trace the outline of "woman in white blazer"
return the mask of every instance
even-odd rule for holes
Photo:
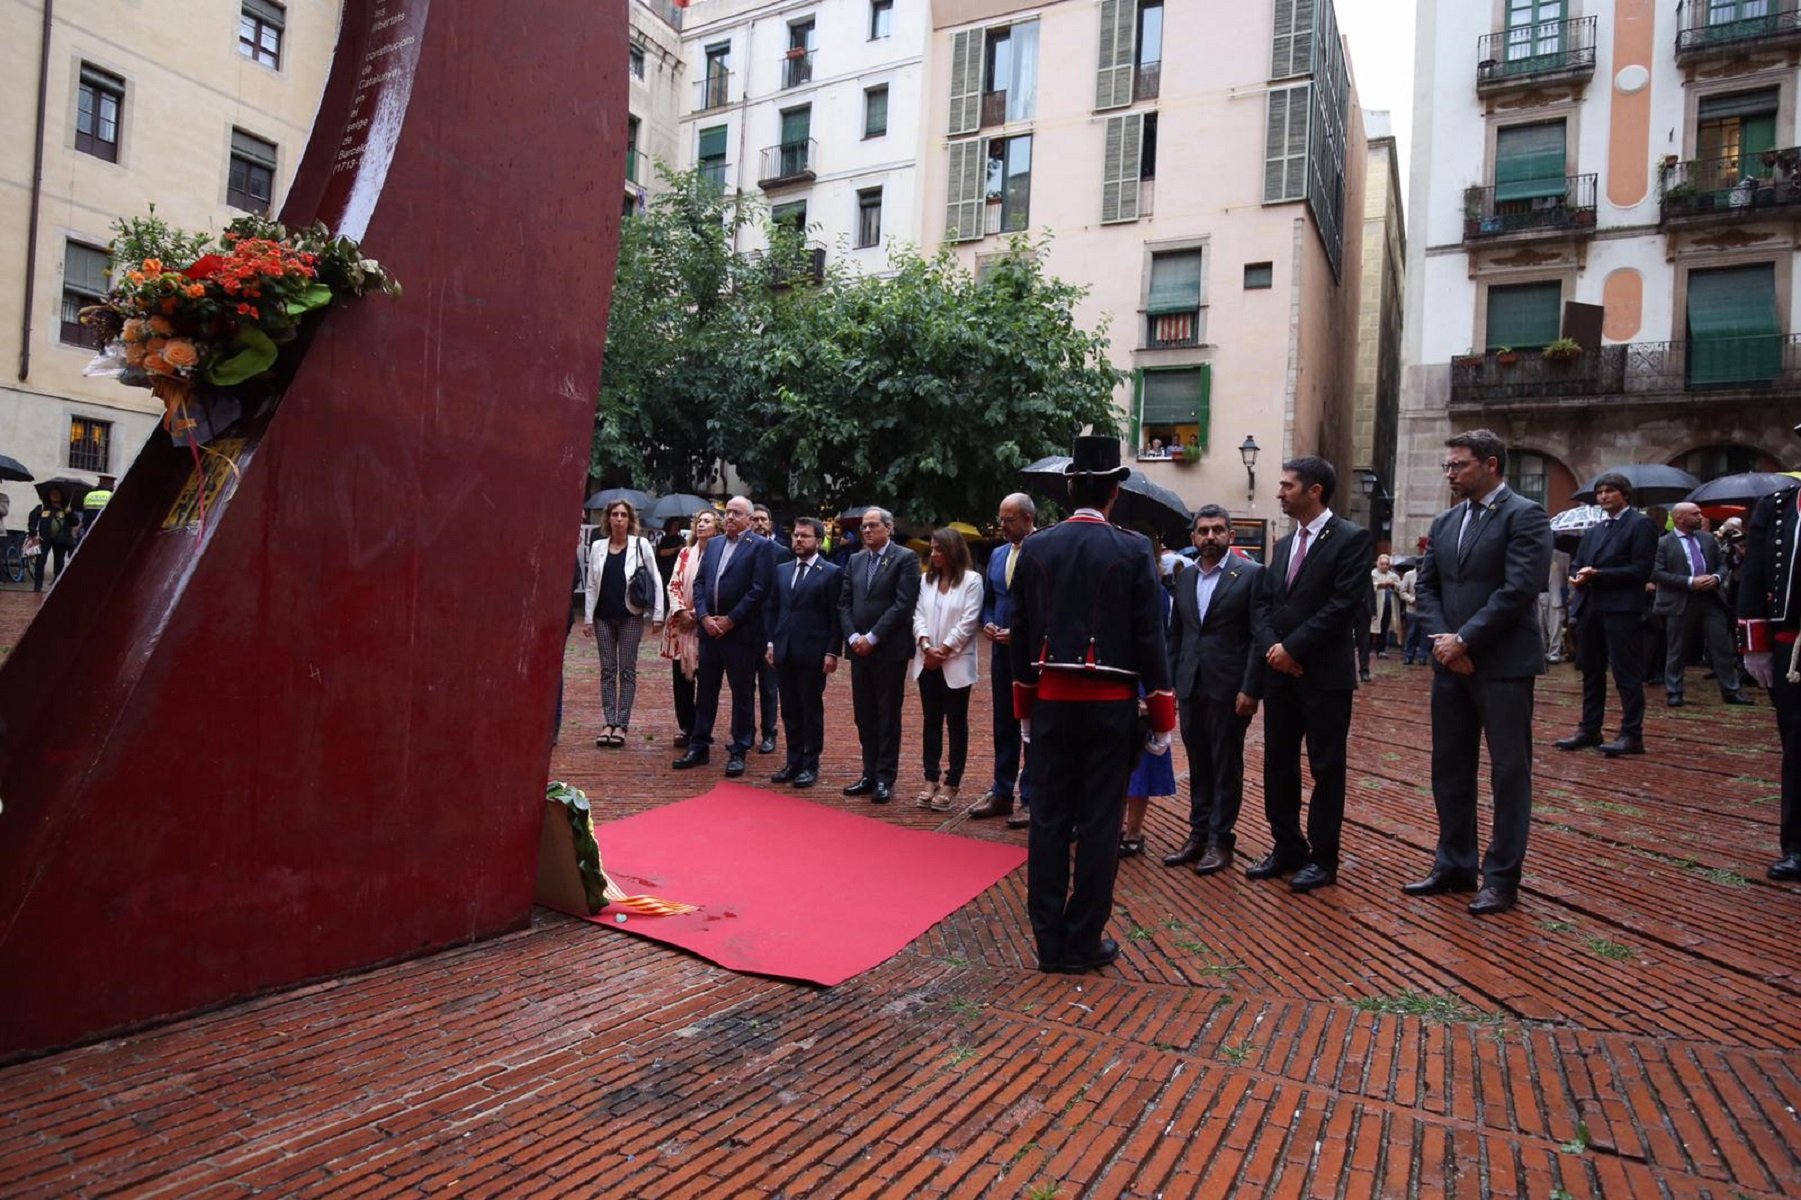
[[[585,602],[584,637],[598,638],[601,663],[601,683],[604,729],[596,741],[596,747],[624,746],[635,696],[637,658],[647,616],[659,630],[664,614],[662,581],[656,567],[654,548],[639,533],[637,512],[629,502],[621,500],[608,505],[604,517],[605,536],[597,538],[591,547]],[[648,575],[649,604],[641,606],[632,599],[633,580]]]
[[[932,534],[929,565],[912,619],[916,650],[910,671],[918,686],[923,713],[923,762],[926,785],[916,798],[916,806],[946,812],[956,804],[968,749],[968,712],[971,693],[978,678],[978,652],[976,634],[981,618],[983,585],[980,573],[973,569],[969,550],[960,532],[943,527]],[[940,784],[940,761],[946,724],[949,728],[949,763]]]

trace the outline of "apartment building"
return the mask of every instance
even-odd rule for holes
[[[669,0],[629,0],[627,151],[622,211],[626,217],[640,211],[662,187],[655,167],[658,161],[676,167],[681,162],[681,118],[685,110],[687,72],[680,30],[686,9]]]
[[[1113,360],[1130,379],[1116,397],[1136,465],[1194,505],[1217,501],[1244,515],[1240,539],[1253,552],[1268,544],[1280,461],[1298,453],[1320,453],[1348,469],[1365,201],[1362,123],[1331,4],[1312,0],[1254,0],[1235,6],[1166,5],[1158,0],[934,0],[924,121],[925,239],[949,242],[973,270],[1007,251],[1009,234],[1049,235],[1048,270],[1089,288],[1079,319],[1109,324]]]
[[[1372,530],[1380,546],[1388,543],[1396,487],[1395,462],[1398,426],[1406,247],[1398,153],[1389,112],[1365,112],[1368,145],[1357,336],[1358,341],[1351,420],[1351,459],[1356,484],[1340,507],[1348,518]]]
[[[1630,462],[1675,464],[1704,479],[1742,470],[1796,467],[1801,447],[1788,429],[1801,415],[1801,277],[1801,136],[1796,129],[1801,17],[1794,0],[1495,0],[1477,4],[1437,0],[1420,5],[1401,459],[1401,534],[1416,537],[1448,499],[1436,465],[1452,430],[1492,426],[1516,448],[1509,471],[1514,487],[1556,511],[1596,472]]]
[[[158,216],[185,228],[218,231],[242,212],[268,212],[278,205],[304,148],[334,46],[340,6],[336,0],[185,0],[180,6],[113,3],[108,0],[37,0],[0,9],[0,310],[0,354],[9,368],[0,379],[0,452],[18,459],[40,480],[61,474],[90,481],[121,473],[156,426],[162,407],[147,392],[81,374],[96,349],[92,331],[79,323],[80,309],[101,299],[108,287],[107,247],[115,219],[144,214],[154,202]],[[19,530],[36,496],[30,484],[8,483],[10,529]]]
[[[761,195],[775,220],[802,230],[819,255],[843,256],[855,270],[871,273],[885,269],[888,241],[918,242],[921,228],[918,175],[919,121],[927,23],[920,0],[703,0],[687,10],[681,37],[691,80],[680,127],[681,165],[698,168],[726,190]],[[759,229],[741,231],[739,250],[756,251],[765,243]]]

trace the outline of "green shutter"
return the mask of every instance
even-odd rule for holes
[[[810,135],[810,106],[782,112],[781,117],[781,143],[786,147],[806,142]]]
[[[981,94],[983,79],[983,56],[986,31],[977,29],[954,33],[952,42],[949,117],[948,132],[952,135],[975,132],[980,126]]]
[[[1521,350],[1542,348],[1559,337],[1562,299],[1560,283],[1553,282],[1489,288],[1488,294],[1486,347],[1491,350],[1504,347]]]
[[[1564,121],[1503,128],[1497,132],[1495,163],[1496,202],[1513,201],[1563,195],[1567,192],[1565,132]]]
[[[1315,14],[1315,0],[1275,0],[1272,35],[1271,79],[1282,79],[1309,73],[1312,69]]]
[[[1152,315],[1195,311],[1200,307],[1202,276],[1202,251],[1195,250],[1171,253],[1154,254],[1152,260],[1151,287],[1146,310]]]
[[[1138,219],[1140,203],[1140,181],[1144,117],[1141,112],[1108,118],[1105,125],[1101,211],[1101,223],[1134,221]]]
[[[975,241],[983,237],[984,215],[984,189],[987,154],[987,139],[976,138],[952,143],[948,148],[947,207],[945,237],[946,241]]]
[[[1773,263],[1689,273],[1688,279],[1689,382],[1698,386],[1771,381],[1781,373],[1782,335],[1777,313]]]
[[[1198,449],[1205,450],[1209,442],[1210,392],[1210,363],[1188,368],[1141,371],[1135,383],[1137,400],[1138,426],[1196,425],[1199,440]],[[1138,442],[1139,430],[1134,429],[1134,443]]]
[[[1144,371],[1136,368],[1132,373],[1133,395],[1128,446],[1141,447],[1141,414],[1143,399]]]
[[[725,156],[727,131],[726,126],[718,126],[699,130],[698,137],[698,156],[700,160],[721,159]]]
[[[1697,121],[1704,121],[1735,117],[1748,117],[1767,116],[1773,119],[1779,107],[1780,89],[1771,88],[1702,98],[1698,104]]]
[[[1134,86],[1134,61],[1137,3],[1133,0],[1101,0],[1100,9],[1099,57],[1097,73],[1095,109],[1106,109],[1128,105],[1132,102]]]

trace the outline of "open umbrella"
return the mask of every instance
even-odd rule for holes
[[[596,493],[588,499],[584,507],[588,510],[600,510],[620,500],[628,501],[634,508],[641,512],[650,507],[651,499],[645,492],[633,488],[614,487]]]
[[[1607,511],[1590,503],[1567,510],[1552,517],[1550,523],[1557,549],[1573,552],[1577,548],[1584,531],[1608,519]]]
[[[54,489],[62,493],[66,505],[73,510],[79,508],[88,493],[96,488],[95,484],[66,477],[57,477],[44,481],[35,483],[34,486],[41,500],[48,502],[48,493]]]
[[[1152,481],[1136,469],[1132,469],[1122,483],[1111,514],[1113,522],[1125,526],[1144,525],[1156,530],[1166,545],[1181,545],[1188,541],[1192,516],[1184,501],[1173,490]]]
[[[1751,472],[1720,477],[1700,485],[1683,498],[1702,507],[1719,506],[1736,506],[1748,508],[1763,496],[1793,485],[1795,480],[1791,475],[1769,472]]]
[[[1624,476],[1632,487],[1630,502],[1635,507],[1673,503],[1684,499],[1700,485],[1700,481],[1687,472],[1674,467],[1658,464],[1630,464],[1611,468],[1607,472]],[[1595,482],[1591,480],[1583,490],[1574,494],[1574,499],[1587,503],[1593,503]]]
[[[1022,469],[1021,475],[1027,482],[1050,486],[1058,495],[1062,494],[1066,477],[1065,470],[1072,460],[1068,455],[1052,455],[1034,462]]]
[[[712,502],[700,496],[679,493],[662,496],[654,502],[645,516],[646,522],[659,528],[666,522],[673,519],[687,520],[699,513],[713,509]]]
[[[33,480],[33,475],[17,460],[5,455],[0,455],[0,480],[23,482],[29,482]]]
[[[878,507],[871,505],[863,505],[861,506],[853,506],[847,507],[844,511],[839,514],[841,520],[854,520],[860,518],[871,507]]]
[[[946,527],[957,532],[967,540],[981,540],[984,536],[982,531],[971,523],[960,521],[951,521]]]

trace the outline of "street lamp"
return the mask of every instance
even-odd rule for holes
[[[1377,473],[1368,468],[1360,468],[1356,470],[1362,495],[1367,498],[1374,498],[1379,480]]]
[[[1247,471],[1247,499],[1254,501],[1255,489],[1255,479],[1254,468],[1260,448],[1255,441],[1253,436],[1248,435],[1239,448],[1242,461]]]

